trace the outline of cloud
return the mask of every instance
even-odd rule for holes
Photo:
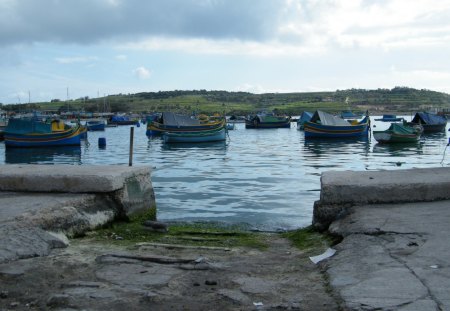
[[[116,55],[115,58],[116,59],[120,61],[123,61],[127,60],[127,56],[126,55],[122,55],[123,54],[119,55]]]
[[[139,67],[133,70],[133,74],[140,79],[148,79],[150,77],[151,73],[147,68],[143,67]]]
[[[63,1],[49,0],[2,0],[0,4],[0,46],[28,43],[45,42],[88,44],[123,38],[138,38],[142,36],[153,36],[216,38],[263,39],[271,36],[279,18],[280,7],[279,1],[267,0],[258,0],[257,4],[252,0],[229,1],[221,0],[154,0],[150,1],[132,0],[67,0]]]
[[[225,55],[245,55],[265,57],[270,56],[277,56],[294,55],[298,56],[305,55],[316,55],[325,51],[322,45],[310,46],[304,46],[278,41],[269,41],[265,42],[234,40],[213,40],[194,38],[178,38],[152,37],[138,41],[123,43],[116,46],[116,49],[123,50],[146,51],[183,51],[183,53],[198,54]]]
[[[59,43],[85,45],[111,43],[145,49],[164,49],[184,51],[185,47],[194,54],[196,44],[200,43],[200,53],[270,55],[301,55],[339,48],[349,49],[361,47],[391,49],[412,47],[424,45],[435,46],[447,45],[450,37],[450,2],[435,0],[391,0],[387,1],[349,0],[243,0],[237,1],[215,0],[154,0],[150,1],[132,0],[1,0],[0,5],[0,47],[39,43]]]
[[[55,59],[57,63],[65,64],[80,63],[84,63],[98,60],[98,58],[96,57],[60,57]]]

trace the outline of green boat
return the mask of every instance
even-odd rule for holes
[[[376,140],[380,143],[408,143],[417,142],[420,138],[421,133],[423,132],[423,128],[417,127],[413,127],[406,125],[398,123],[392,123],[388,129],[384,131],[373,131],[373,135]]]

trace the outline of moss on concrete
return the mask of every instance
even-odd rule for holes
[[[332,245],[336,244],[337,240],[329,235],[319,232],[315,230],[310,226],[308,227],[288,232],[281,234],[292,242],[294,246],[302,250],[307,251],[316,252],[314,251],[325,249]]]
[[[260,249],[264,249],[267,247],[265,242],[266,236],[264,233],[253,233],[245,230],[238,226],[221,226],[216,223],[177,223],[169,224],[168,231],[164,233],[152,231],[142,225],[145,220],[150,220],[153,212],[149,211],[143,214],[134,215],[127,221],[115,222],[105,227],[89,233],[86,236],[97,241],[101,241],[123,245],[133,245],[137,243],[146,242],[187,245],[225,247],[229,248],[236,247],[248,247]]]

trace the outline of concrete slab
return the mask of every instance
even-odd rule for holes
[[[150,167],[106,166],[41,165],[1,165],[0,170],[0,263],[13,260],[37,256],[46,256],[52,248],[66,246],[68,242],[67,237],[77,236],[120,217],[126,217],[136,213],[156,209],[155,197],[150,177]]]
[[[377,204],[450,200],[450,167],[440,168],[412,169],[385,171],[334,171],[324,172],[321,177],[321,188],[320,199],[314,203],[313,224],[318,230],[326,230],[329,224],[333,221],[348,214],[350,207],[355,206],[369,204]]]
[[[146,176],[150,179],[151,168],[146,166],[138,166],[134,167],[115,165],[85,165],[81,166],[69,165],[20,165],[12,164],[10,165],[2,165],[0,171],[0,191],[54,192],[87,193],[110,192],[123,188],[127,179],[139,176]]]
[[[450,167],[441,167],[437,168],[425,168],[385,171],[328,171],[323,173],[321,177],[321,189],[320,200],[322,205],[333,204],[344,204],[349,203],[353,205],[364,204],[412,202],[443,200],[450,200]]]
[[[448,259],[450,255],[447,238],[450,234],[450,201],[445,201],[398,204],[383,204],[359,206],[352,209],[350,214],[332,223],[328,231],[343,236],[344,240],[336,246],[337,254],[326,262],[326,268],[332,288],[344,299],[346,309],[355,310],[450,310],[450,264]]]

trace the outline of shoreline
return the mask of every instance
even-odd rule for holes
[[[377,309],[433,310],[450,308],[450,300],[447,290],[450,286],[449,250],[444,237],[450,234],[450,168],[411,169],[388,171],[331,171],[322,173],[320,200],[314,204],[314,226],[285,233],[249,232],[219,224],[180,223],[159,227],[162,231],[142,226],[145,221],[155,219],[154,197],[149,168],[110,167],[106,170],[95,167],[97,173],[92,175],[92,167],[66,167],[19,165],[0,171],[0,233],[0,307],[7,309],[67,309],[120,310],[125,308],[133,310],[156,309],[210,310],[212,305],[223,310],[325,310],[354,310]],[[322,254],[330,246],[337,252],[315,265],[309,257]],[[55,193],[73,182],[78,193]],[[85,179],[90,173],[96,182],[90,185]]]

